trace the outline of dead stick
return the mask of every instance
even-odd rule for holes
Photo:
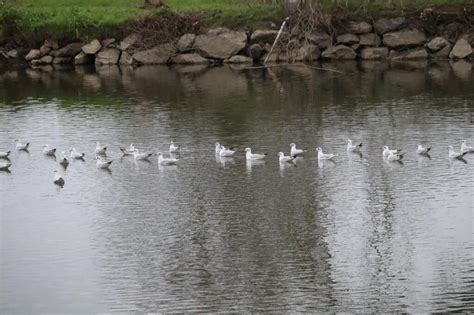
[[[274,41],[269,53],[268,54],[264,61],[264,64],[266,64],[273,51],[273,50],[281,35],[286,24],[289,19],[289,17],[286,17],[283,22],[277,35],[277,36]]]
[[[329,69],[311,66],[304,64],[296,64],[286,63],[284,64],[266,65],[262,66],[250,67],[245,68],[246,70],[261,69],[269,68],[273,67],[292,66],[303,66],[308,67],[312,69],[326,71],[338,73],[343,74],[350,74],[337,70],[333,69]]]

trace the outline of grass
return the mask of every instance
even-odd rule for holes
[[[163,10],[161,9],[146,10],[140,8],[143,0],[3,0],[7,4],[0,7],[0,23],[1,37],[16,36],[21,33],[24,37],[35,35],[72,38],[82,35],[112,34],[124,22],[142,16],[153,14]],[[183,12],[193,10],[207,10],[203,20],[209,24],[235,26],[251,25],[260,21],[280,21],[282,17],[282,5],[272,5],[270,0],[163,0],[173,12]],[[408,10],[429,5],[473,4],[474,0],[306,0],[307,3],[317,4],[324,9],[344,8],[363,15],[398,14],[404,10]],[[281,4],[284,0],[276,1]]]

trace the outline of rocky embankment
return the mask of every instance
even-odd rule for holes
[[[271,47],[278,33],[276,29],[257,30],[252,33],[221,28],[212,29],[202,34],[185,34],[174,41],[149,48],[143,48],[140,34],[132,34],[120,40],[111,38],[99,40],[95,39],[86,43],[74,42],[61,47],[56,40],[47,40],[39,47],[32,49],[10,49],[0,48],[0,63],[24,63],[34,67],[51,64],[69,64],[80,65],[93,64],[97,66],[106,65],[193,64],[211,64],[230,63],[249,64],[260,63],[266,60],[270,62],[298,62],[322,60],[349,60],[354,59],[375,60],[379,59],[398,60],[407,60],[433,58],[442,59],[473,59],[474,33],[457,34],[454,38],[440,34],[429,35],[421,29],[408,26],[404,17],[397,18],[383,18],[371,23],[363,21],[350,21],[341,30],[331,34],[324,32],[297,32],[293,30],[284,32],[281,40],[269,56]]]

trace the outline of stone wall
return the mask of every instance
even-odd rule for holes
[[[60,48],[55,40],[46,40],[42,46],[27,50],[23,49],[0,50],[2,63],[25,61],[32,67],[36,67],[51,64],[73,64],[78,65],[93,64],[97,66],[118,64],[139,66],[145,64],[219,64],[224,63],[257,64],[268,58],[268,62],[309,62],[319,60],[349,60],[353,59],[374,60],[378,59],[401,60],[408,60],[434,58],[439,59],[473,59],[474,33],[460,34],[453,39],[440,35],[428,35],[423,30],[407,26],[405,18],[383,18],[371,23],[363,21],[350,21],[343,27],[344,31],[334,34],[322,32],[313,32],[301,34],[297,32],[285,32],[282,41],[269,56],[271,46],[279,31],[275,29],[257,30],[251,33],[223,28],[212,29],[203,34],[186,34],[172,42],[145,49],[140,46],[140,35],[132,34],[120,40],[112,39],[95,40],[85,43],[74,42]]]

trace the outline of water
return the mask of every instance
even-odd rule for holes
[[[272,68],[272,72],[237,68],[174,67],[104,68],[96,72],[90,69],[9,71],[0,75],[0,150],[10,149],[15,138],[31,142],[31,152],[13,152],[11,173],[0,172],[1,246],[1,313],[145,311],[259,312],[319,311],[378,312],[415,312],[474,311],[474,253],[473,231],[474,153],[466,157],[467,164],[447,158],[447,146],[453,143],[458,151],[461,138],[474,146],[474,77],[469,62],[429,64],[340,63],[323,65],[349,74],[325,72],[298,66]],[[133,143],[145,151],[165,150],[170,139],[183,145],[182,157],[177,167],[158,167],[155,156],[150,163],[120,157],[118,147]],[[66,184],[62,190],[53,184],[53,169],[60,169],[56,161],[41,154],[41,146],[47,143],[65,151],[73,147],[87,153],[85,162],[73,161],[64,174]],[[288,152],[291,141],[310,150],[296,167],[279,168],[277,151]],[[113,161],[111,173],[96,169],[92,155],[97,139],[109,145]],[[381,152],[383,144],[405,149],[405,164],[383,162]],[[221,160],[214,157],[214,141],[241,148],[235,159]],[[270,155],[264,163],[247,164],[241,150],[247,146]],[[318,164],[314,147],[340,154],[334,163]],[[344,152],[346,138],[364,142],[362,157]],[[431,159],[415,156],[414,151],[419,143],[433,147]]]

